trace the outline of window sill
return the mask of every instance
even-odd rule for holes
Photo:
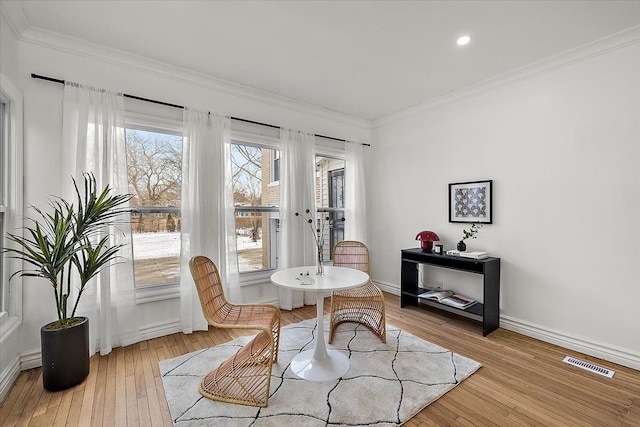
[[[136,304],[144,304],[159,301],[180,298],[180,284],[178,283],[171,284],[150,286],[135,288]],[[240,273],[240,287],[257,285],[266,283],[270,283],[270,277],[277,270],[264,270],[266,271]]]

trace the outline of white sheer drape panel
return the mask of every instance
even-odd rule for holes
[[[114,194],[128,194],[124,109],[124,96],[67,82],[64,89],[63,108],[63,119],[62,180],[64,197],[70,200],[76,200],[71,179],[72,175],[81,186],[84,172],[94,173],[99,190],[109,184]],[[110,353],[114,346],[125,346],[140,341],[133,272],[133,259],[131,241],[130,218],[126,215],[108,232],[113,236],[111,243],[124,243],[128,245],[119,251],[119,262],[102,271],[84,293],[78,307],[78,314],[90,318],[90,351],[92,355],[99,350],[102,355]]]
[[[208,326],[203,314],[188,263],[192,256],[203,255],[209,257],[218,267],[227,297],[232,302],[240,302],[239,276],[238,272],[230,165],[231,163],[229,141],[230,119],[192,110],[185,109],[183,115],[184,133],[183,137],[181,251],[181,279],[180,283],[181,297],[180,322],[182,331],[187,334],[197,330],[206,330]]]
[[[362,242],[366,244],[366,202],[365,179],[364,174],[363,145],[359,143],[347,142],[345,145],[345,188],[345,240],[353,240]]]
[[[295,131],[282,129],[281,133],[280,204],[281,242],[279,268],[288,268],[307,265],[311,266],[315,265],[315,241],[312,231],[302,218],[294,216],[296,212],[303,212],[308,209],[312,212],[316,212],[315,180],[315,135]],[[278,287],[280,308],[290,310],[306,304],[315,304],[315,297],[299,291],[293,291]]]

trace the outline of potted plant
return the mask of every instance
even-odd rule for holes
[[[477,234],[482,227],[482,224],[478,223],[470,223],[469,222],[470,226],[469,230],[463,229],[463,239],[457,243],[457,250],[462,252],[466,251],[466,245],[463,241],[470,238],[473,239],[477,239]]]
[[[76,205],[57,196],[48,202],[52,212],[46,213],[33,206],[39,218],[27,220],[32,224],[23,227],[23,236],[7,233],[8,238],[14,245],[3,250],[10,256],[23,261],[23,269],[14,272],[11,276],[39,277],[48,281],[52,288],[58,319],[41,327],[41,340],[43,387],[51,391],[62,390],[83,382],[89,372],[89,327],[88,318],[75,316],[80,298],[92,279],[115,260],[121,244],[110,245],[108,227],[117,223],[117,216],[128,211],[123,205],[131,199],[131,195],[112,195],[108,185],[99,193],[93,174],[84,173],[84,191],[82,195],[74,178]],[[73,301],[72,292],[73,287],[77,288],[77,295]]]

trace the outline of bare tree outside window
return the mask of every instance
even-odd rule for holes
[[[179,282],[180,268],[180,238],[181,220],[180,211],[182,178],[181,174],[182,156],[182,136],[159,131],[155,132],[127,127],[126,132],[127,160],[129,187],[130,193],[134,195],[130,205],[134,211],[131,218],[132,223],[135,278],[135,286],[146,286],[166,284]]]
[[[234,194],[234,204],[239,205],[260,206],[262,203],[262,150],[257,147],[233,144],[232,149],[232,174]],[[258,242],[262,225],[262,220],[261,216],[251,216],[245,216],[245,222],[250,225],[250,237],[253,242]]]
[[[279,150],[246,144],[235,141],[231,146],[232,174],[234,195],[236,234],[238,253],[239,272],[252,272],[271,269],[277,267],[277,239],[279,206],[279,187],[271,182],[271,174],[272,157],[279,154]]]
[[[127,130],[127,148],[128,172],[130,192],[136,196],[131,202],[141,206],[179,206],[181,190],[181,165],[182,157],[181,138],[168,138],[169,135],[133,130]]]

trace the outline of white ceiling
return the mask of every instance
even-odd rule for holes
[[[135,54],[178,67],[365,119],[375,119],[522,67],[640,24],[640,1],[297,1],[56,1],[24,1],[2,0],[4,13],[14,22],[26,22],[26,28],[47,30]],[[472,35],[473,41],[463,49],[455,45],[456,37],[464,33]]]

